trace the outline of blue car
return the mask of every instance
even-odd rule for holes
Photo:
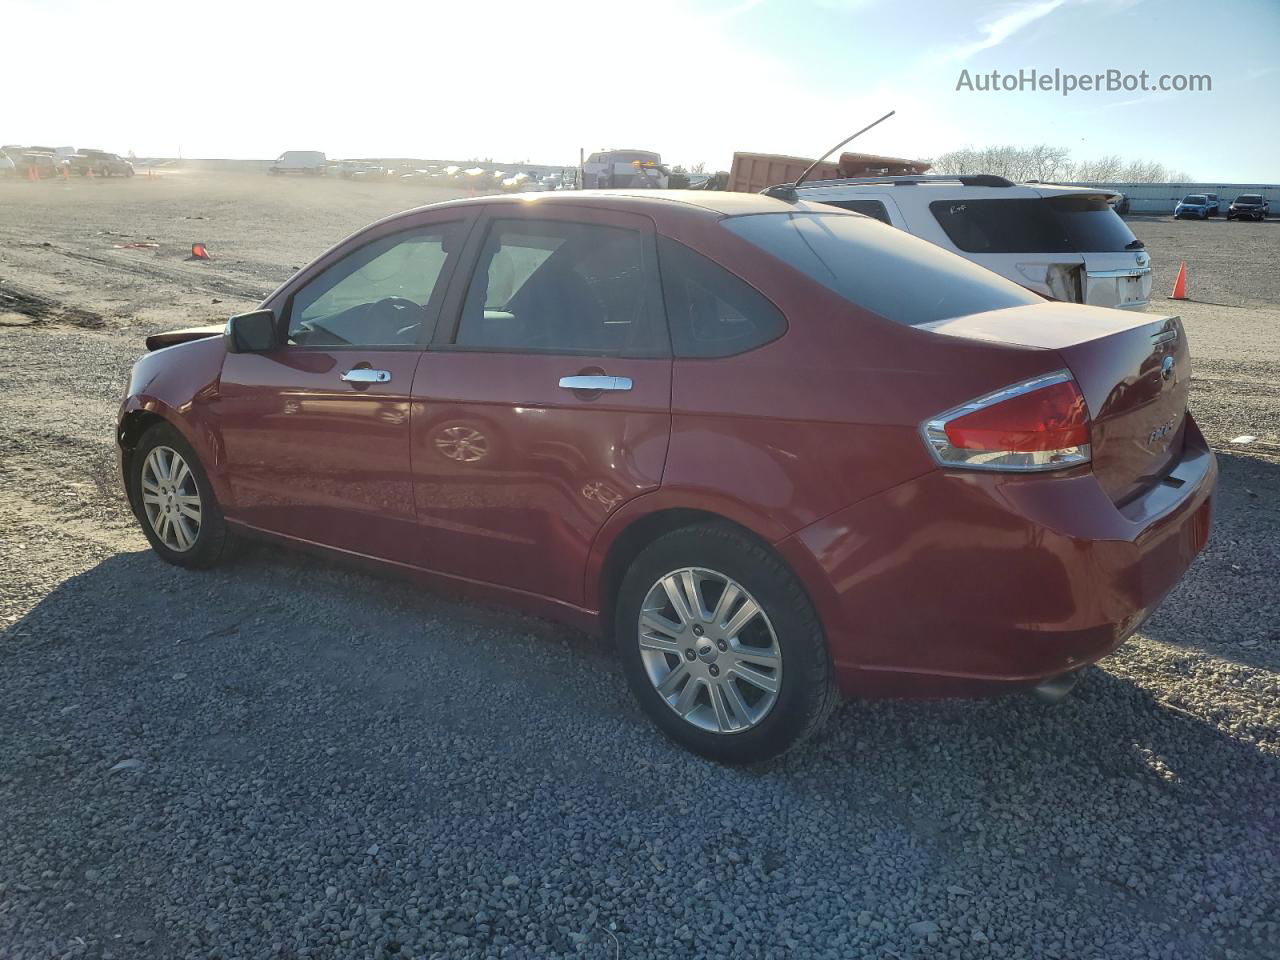
[[[1186,195],[1175,207],[1174,219],[1190,218],[1208,219],[1216,209],[1217,204],[1206,195],[1198,194]]]

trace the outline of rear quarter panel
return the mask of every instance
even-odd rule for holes
[[[639,498],[612,517],[597,540],[588,569],[587,604],[597,605],[596,576],[613,541],[629,524],[654,511],[682,507],[718,513],[774,544],[817,520],[935,469],[920,437],[919,424],[928,417],[990,390],[1061,366],[1053,352],[944,338],[881,318],[859,308],[724,229],[715,219],[683,212],[674,204],[658,218],[659,230],[711,258],[762,291],[786,316],[789,330],[778,340],[738,356],[714,359],[676,359],[673,370],[671,442],[661,490]]]

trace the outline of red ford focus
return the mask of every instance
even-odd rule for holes
[[[1190,367],[1180,320],[1047,301],[957,256],[868,218],[818,205],[733,193],[549,194],[452,202],[394,215],[343,241],[227,327],[156,336],[133,371],[118,430],[125,489],[147,537],[164,560],[195,568],[217,563],[234,536],[258,534],[357,555],[615,636],[636,699],[664,732],[686,747],[720,760],[747,761],[779,753],[816,730],[842,695],[951,695],[1026,687],[1063,693],[1081,668],[1115,650],[1177,582],[1207,538],[1216,463],[1187,408]]]

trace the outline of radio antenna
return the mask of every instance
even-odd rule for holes
[[[792,202],[798,199],[797,189],[821,163],[834,153],[861,135],[894,115],[897,110],[891,110],[877,120],[861,129],[834,146],[811,164],[793,183],[770,186],[760,192],[765,195]]]

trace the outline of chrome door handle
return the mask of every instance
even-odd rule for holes
[[[391,372],[384,370],[377,370],[366,368],[357,368],[342,373],[340,379],[345,382],[366,384],[371,383],[385,383],[391,381]]]
[[[568,376],[560,378],[559,387],[572,390],[593,391],[628,391],[632,389],[633,383],[631,378],[614,376]]]

